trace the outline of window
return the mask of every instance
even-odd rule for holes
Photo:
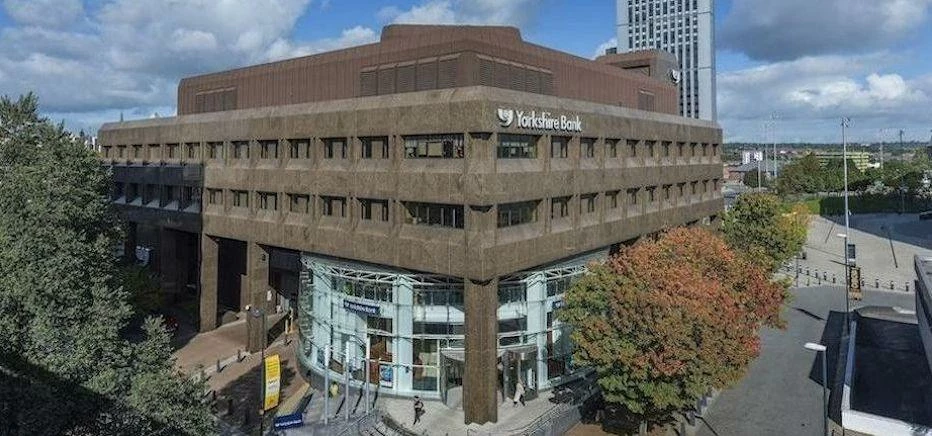
[[[244,208],[249,208],[249,198],[248,191],[240,190],[232,190],[231,193],[232,195],[233,207]]]
[[[449,306],[462,307],[464,304],[463,290],[462,285],[449,284],[449,285],[432,286],[418,285],[414,285],[414,304],[421,306]]]
[[[638,141],[636,140],[627,140],[627,144],[628,146],[629,152],[628,156],[632,158],[638,157],[637,156]]]
[[[289,202],[289,210],[291,213],[304,214],[309,214],[310,196],[305,194],[288,194]]]
[[[632,188],[627,190],[627,197],[628,199],[627,204],[630,206],[636,206],[638,203],[638,199],[639,189],[635,188]]]
[[[175,186],[162,186],[161,192],[162,196],[160,203],[160,205],[164,207],[167,206],[172,205],[172,203],[177,203],[179,199],[179,187]]]
[[[263,192],[257,192],[258,206],[259,210],[267,210],[274,211],[278,210],[277,197],[277,193]]]
[[[181,207],[183,210],[194,205],[200,203],[200,191],[198,188],[191,186],[185,186],[182,188]]]
[[[127,203],[135,201],[139,195],[139,185],[136,183],[128,183],[126,190],[126,201]]]
[[[610,158],[618,158],[618,144],[619,140],[615,139],[606,139],[607,156]]]
[[[207,142],[208,152],[208,159],[222,159],[222,148],[223,142]]]
[[[364,199],[359,199],[361,210],[361,218],[364,220],[373,220],[385,222],[389,222],[389,204],[388,200]]]
[[[446,336],[451,335],[455,335],[459,336],[464,335],[464,324],[458,323],[434,322],[423,322],[415,321],[412,326],[414,335],[441,335]]]
[[[595,158],[595,138],[583,138],[580,140],[581,152],[581,156],[584,158]]]
[[[701,147],[702,156],[705,157],[707,156],[708,149],[708,145],[707,143],[703,143],[702,142]]]
[[[161,159],[161,148],[159,144],[149,144],[148,149],[148,159],[151,161],[157,161]],[[120,157],[123,157],[122,153]]]
[[[515,158],[528,158],[532,159],[537,157],[537,143],[540,137],[531,135],[498,134],[499,141],[497,157],[502,159]]]
[[[648,202],[652,204],[656,202],[656,189],[655,185],[650,187],[646,188],[648,198]]]
[[[596,212],[596,205],[597,193],[586,194],[580,195],[580,214],[587,214]]]
[[[406,224],[437,226],[442,227],[456,228],[460,229],[464,228],[464,207],[460,205],[439,204],[433,203],[405,202],[403,204],[406,210]]]
[[[367,159],[385,159],[389,158],[388,137],[366,137],[361,138],[362,148],[362,158]]]
[[[392,285],[389,283],[385,283],[370,281],[356,280],[352,280],[340,277],[331,277],[331,286],[334,291],[341,292],[346,295],[362,299],[377,301],[389,302],[393,301]]]
[[[506,284],[499,284],[498,293],[499,304],[502,305],[526,301],[526,285],[523,283],[510,283]]]
[[[441,134],[439,135],[417,135],[404,137],[406,159],[431,158],[465,158],[464,141],[464,137],[460,134]]]
[[[702,181],[703,185],[702,192],[705,193],[710,192],[709,185],[709,180],[704,180]]]
[[[346,138],[328,138],[323,140],[324,145],[325,157],[327,159],[347,159],[348,155],[348,148]]]
[[[681,198],[685,196],[685,183],[679,183],[678,185],[677,183],[678,191],[678,197]]]
[[[530,201],[502,204],[498,205],[498,227],[501,228],[536,222],[538,218],[537,212],[539,201]]]
[[[670,154],[671,142],[667,141],[663,141],[665,142],[662,142],[662,157],[666,158],[670,158]]]
[[[170,143],[172,144],[166,144],[167,158],[170,159],[175,159],[179,158],[179,154],[178,150],[179,148],[179,144],[175,143]]]
[[[566,195],[565,197],[561,197],[551,198],[551,219],[555,219],[562,218],[569,216],[569,204],[571,197]]]
[[[691,157],[695,157],[698,156],[697,153],[697,148],[698,144],[696,143],[690,143],[690,155]]]
[[[655,153],[656,141],[646,141],[647,155],[650,159],[655,157]]]
[[[568,147],[569,137],[557,136],[551,136],[551,158],[568,158]]]
[[[346,197],[325,196],[321,196],[322,213],[324,216],[339,217],[346,217]]]
[[[663,185],[663,193],[662,191],[664,201],[670,201],[671,199],[671,193],[672,185]]]
[[[371,316],[366,316],[367,326],[367,330],[371,332],[383,333],[391,335],[393,332],[392,318],[386,318]]]
[[[185,144],[186,152],[186,157],[189,159],[195,159],[198,157],[197,154],[198,148],[200,144],[198,143],[187,143]]]
[[[279,140],[259,140],[260,152],[260,159],[278,159],[279,156],[278,151]]]
[[[714,156],[718,156],[719,154],[719,144],[715,143],[717,144],[712,144],[712,155]]]
[[[140,145],[134,145],[132,148],[132,158],[137,159],[143,158],[142,157],[142,146]]]
[[[605,193],[607,205],[608,209],[615,209],[619,207],[619,202],[618,198],[621,191],[609,191]]]
[[[207,190],[208,204],[219,205],[223,205],[223,194],[222,196],[223,190],[219,189],[208,188]]]
[[[697,194],[697,190],[698,182],[696,181],[694,181],[690,183],[691,187],[691,195],[695,195]]]
[[[685,157],[685,143],[683,142],[679,142],[677,143],[678,153],[678,157]]]
[[[118,198],[124,197],[125,193],[124,192],[124,184],[119,182],[115,182],[114,185],[114,190],[112,198],[115,200],[116,199],[120,199]]]
[[[302,139],[293,139],[289,140],[289,157],[292,159],[310,159],[310,147],[311,141],[307,137]]]
[[[145,187],[145,193],[143,201],[146,204],[158,201],[159,197],[158,196],[158,185],[152,184],[147,184]]]
[[[233,141],[231,144],[233,152],[233,157],[236,159],[249,159],[249,141]]]

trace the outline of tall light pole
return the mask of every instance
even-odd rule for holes
[[[771,131],[773,150],[772,160],[773,162],[773,174],[774,180],[776,180],[778,171],[777,168],[777,150],[776,127],[776,122],[778,118],[778,114],[775,112],[771,114]]]
[[[807,343],[803,346],[808,350],[816,352],[817,357],[819,357],[821,353],[822,367],[822,376],[823,410],[823,435],[828,436],[829,435],[828,430],[828,413],[827,390],[827,363],[826,348],[824,345],[815,343]]]
[[[848,329],[848,318],[850,310],[849,295],[849,290],[851,285],[850,280],[850,262],[848,252],[850,232],[849,219],[848,177],[847,160],[847,130],[850,124],[850,118],[844,117],[842,120],[843,154],[844,188],[844,211],[845,229],[843,253],[845,268],[845,302],[846,306],[845,317],[845,329]]]

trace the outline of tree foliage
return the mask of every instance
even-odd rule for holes
[[[740,196],[724,217],[723,230],[726,240],[731,247],[757,261],[770,271],[774,271],[782,264],[796,255],[802,248],[806,240],[808,227],[808,210],[802,205],[791,208],[783,204],[779,198],[773,195],[764,193],[749,193]]]
[[[779,309],[785,294],[785,286],[770,281],[768,272],[731,250],[721,238],[705,230],[680,228],[669,231],[655,240],[647,240],[627,248],[604,264],[592,265],[589,273],[568,290],[559,318],[573,327],[571,336],[576,346],[573,359],[580,365],[595,368],[604,398],[608,403],[618,405],[638,420],[663,421],[673,413],[690,407],[704,393],[732,385],[743,376],[749,364],[759,353],[759,331],[762,326],[780,326]]]
[[[0,383],[10,391],[0,398],[0,421],[15,434],[150,434],[157,431],[175,434],[204,434],[213,432],[214,424],[207,407],[201,400],[204,385],[176,376],[167,335],[156,320],[146,322],[146,339],[135,345],[120,336],[132,312],[127,294],[118,279],[113,249],[120,237],[119,223],[109,201],[111,178],[93,154],[64,130],[39,116],[37,99],[31,95],[15,100],[0,98],[0,379]]]

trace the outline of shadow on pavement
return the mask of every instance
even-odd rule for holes
[[[240,430],[248,434],[252,434],[258,430],[261,416],[259,412],[262,402],[262,375],[264,366],[263,362],[258,362],[247,372],[228,384],[217,392],[217,402],[222,414],[226,414],[225,419],[226,423],[238,426]],[[289,386],[298,374],[290,367],[287,360],[281,360],[280,387]],[[272,421],[276,408],[265,413],[264,426],[267,429]]]
[[[823,330],[820,341],[827,348],[825,353],[815,353],[809,373],[809,379],[823,386],[822,373],[822,359],[827,358],[827,386],[830,392],[829,399],[829,414],[831,419],[836,422],[841,422],[841,413],[840,409],[844,374],[844,360],[841,354],[842,344],[842,338],[845,321],[845,312],[830,311]]]

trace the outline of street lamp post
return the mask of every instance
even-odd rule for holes
[[[826,348],[824,345],[815,343],[806,343],[804,347],[808,350],[816,352],[817,358],[821,353],[822,367],[822,393],[823,399],[822,403],[823,419],[823,435],[828,436],[828,412],[827,389],[827,357]]]
[[[331,348],[330,344],[324,347],[324,420],[324,424],[327,425],[329,420],[329,411],[330,389],[330,370]]]
[[[850,280],[850,263],[848,253],[850,229],[849,224],[849,205],[847,157],[847,130],[850,124],[850,118],[844,117],[842,120],[843,154],[844,188],[844,212],[845,228],[843,252],[845,269],[845,302],[846,306],[845,317],[845,329],[848,329],[848,318],[850,310],[849,295],[849,290],[851,285]]]

